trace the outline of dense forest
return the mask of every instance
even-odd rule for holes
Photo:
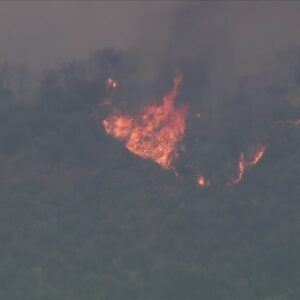
[[[212,101],[210,81],[205,68],[200,63],[170,60],[164,65],[156,81],[140,80],[141,67],[136,54],[110,49],[99,50],[85,60],[68,62],[57,68],[42,72],[33,85],[29,69],[5,64],[0,66],[0,288],[0,298],[10,300],[184,300],[298,300],[300,296],[300,168],[300,127],[279,121],[300,119],[300,51],[295,48],[291,48],[278,56],[278,67],[272,71],[240,78],[234,92],[217,101]],[[183,142],[186,149],[176,163],[178,176],[154,163],[131,154],[120,142],[106,134],[101,122],[111,108],[101,105],[101,101],[109,96],[120,110],[133,115],[149,101],[159,102],[163,94],[171,88],[173,68],[179,68],[183,76],[177,104],[187,103],[189,107],[186,132]],[[236,173],[240,151],[249,151],[260,142],[268,145],[262,159],[252,168],[247,169],[241,182],[231,187],[225,182]],[[214,184],[204,189],[198,186],[194,178],[199,170],[203,170]],[[108,90],[105,81],[111,77],[117,79],[121,86],[115,91]],[[200,111],[201,119],[193,117],[193,113]]]

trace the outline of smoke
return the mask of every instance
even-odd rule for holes
[[[135,19],[141,18],[134,30],[129,30],[128,51],[115,49],[126,44],[124,35],[115,48],[98,51],[85,60],[67,63],[56,70],[44,73],[41,77],[41,82],[36,98],[41,97],[45,111],[52,109],[53,116],[49,117],[49,128],[58,127],[59,122],[54,121],[60,111],[67,110],[74,113],[82,109],[92,111],[96,102],[102,100],[103,120],[108,110],[113,106],[126,115],[136,114],[150,102],[160,105],[159,100],[171,88],[173,72],[178,68],[184,77],[175,106],[187,105],[189,109],[183,143],[186,148],[177,163],[178,172],[185,177],[191,176],[192,180],[202,176],[211,182],[220,181],[225,182],[236,173],[241,153],[245,153],[245,159],[253,156],[256,148],[262,145],[269,144],[270,136],[276,136],[274,124],[290,124],[299,118],[299,54],[297,29],[300,22],[298,17],[297,3],[285,3],[263,4],[250,2],[246,4],[234,2],[218,3],[201,2],[201,3],[158,2],[157,4],[146,3],[137,7],[135,11]],[[107,94],[107,79],[115,80],[118,86],[112,94],[114,99],[110,99]],[[123,24],[116,22],[112,25],[114,29],[106,32],[108,38],[113,40],[113,32]],[[73,44],[74,52],[68,52],[68,57],[77,56],[83,48],[79,47],[77,55]],[[133,36],[140,30],[138,42],[134,47]],[[89,42],[85,39],[84,47],[87,51]],[[81,12],[74,7],[77,16]],[[95,36],[95,31],[91,31],[91,36]],[[61,10],[59,19],[64,14]],[[278,24],[279,17],[283,22]]]
[[[257,81],[251,89],[260,89],[273,81],[278,80],[278,76],[287,73],[278,60],[278,55],[294,44],[295,48],[300,45],[298,30],[300,23],[300,3],[290,2],[261,3],[255,2],[240,3],[236,2],[200,2],[176,3],[169,6],[160,13],[149,12],[148,17],[143,14],[143,24],[141,24],[141,35],[139,52],[146,66],[146,73],[151,75],[154,79],[166,71],[167,66],[186,65],[189,70],[188,75],[194,84],[195,95],[190,91],[189,97],[200,98],[205,91],[205,101],[209,103],[218,119],[220,107],[227,105],[226,101],[235,96],[240,86],[240,82],[246,78],[250,78]],[[155,19],[155,22],[146,22],[150,20]],[[202,85],[201,90],[196,88]],[[207,80],[203,85],[203,79]],[[191,72],[195,73],[190,76]]]
[[[245,3],[229,2],[224,3],[216,2],[211,3],[207,2],[196,3],[190,2],[186,3],[177,3],[168,6],[168,9],[159,14],[149,13],[148,19],[156,19],[149,25],[141,26],[141,45],[141,52],[156,54],[153,56],[147,55],[149,63],[161,66],[161,60],[165,61],[192,60],[202,64],[210,74],[211,80],[221,89],[228,89],[228,82],[233,82],[241,76],[254,74],[272,69],[276,66],[278,52],[292,45],[299,45],[300,41],[298,30],[300,24],[299,17],[300,4],[288,2],[284,3],[265,3],[249,2]]]
[[[167,11],[157,14],[150,13],[148,19],[153,18],[156,22],[144,22],[152,25],[142,26],[139,50],[145,66],[147,77],[162,83],[177,66],[182,70],[184,78],[179,101],[187,102],[195,114],[189,116],[188,126],[185,143],[189,145],[179,164],[183,171],[194,176],[197,172],[219,168],[219,173],[235,172],[242,151],[253,155],[252,149],[268,142],[274,131],[275,122],[282,119],[299,118],[299,108],[292,112],[292,103],[299,103],[296,96],[299,90],[297,83],[297,50],[300,43],[300,38],[297,31],[300,25],[299,3],[288,2],[284,3],[231,2],[221,3],[197,2],[177,3],[169,6]],[[291,56],[288,63],[282,59]],[[202,118],[195,118],[198,113]]]

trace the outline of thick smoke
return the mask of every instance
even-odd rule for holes
[[[202,167],[208,172],[227,174],[234,172],[241,151],[251,154],[258,145],[270,144],[270,137],[274,135],[276,121],[288,118],[299,118],[299,105],[296,113],[293,108],[299,101],[296,97],[298,89],[297,80],[297,46],[300,42],[297,30],[300,24],[299,17],[299,4],[283,3],[266,4],[229,2],[225,3],[175,3],[168,12],[157,17],[154,28],[146,27],[147,38],[142,39],[142,52],[155,54],[148,55],[145,61],[147,70],[151,70],[153,78],[157,78],[162,83],[177,67],[181,69],[184,77],[180,100],[189,103],[191,114],[189,118],[189,126],[186,137],[187,150],[179,165],[183,172],[194,176]],[[279,24],[277,17],[284,21]],[[196,119],[197,113],[202,116]],[[221,181],[227,180],[225,176]]]

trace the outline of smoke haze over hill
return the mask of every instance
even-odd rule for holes
[[[0,3],[0,215],[0,299],[17,300],[200,300],[298,300],[300,296],[300,231],[299,214],[300,172],[300,38],[298,31],[300,24],[300,4],[296,2],[135,2],[32,2]]]

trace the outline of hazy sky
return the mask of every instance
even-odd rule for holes
[[[108,2],[64,1],[52,2],[48,1],[0,2],[0,62],[6,61],[20,63],[25,63],[36,69],[55,65],[69,59],[87,56],[91,52],[99,48],[108,47],[129,48],[137,46],[140,35],[140,25],[144,17],[148,15],[158,15],[171,9],[173,3],[154,2],[142,3],[137,1],[125,2],[112,1]]]
[[[259,67],[272,65],[278,51],[293,44],[300,45],[300,2],[288,2],[272,1],[260,2],[191,2],[197,12],[195,29],[189,27],[189,16],[178,21],[175,16],[188,4],[182,2],[160,1],[112,1],[108,2],[74,1],[62,1],[52,2],[48,1],[4,2],[0,1],[0,62],[6,61],[17,63],[24,63],[35,69],[54,66],[64,61],[79,58],[83,58],[96,49],[105,47],[132,48],[139,50],[143,57],[153,63],[158,63],[168,47],[173,46],[186,53],[193,49],[207,60],[206,54],[212,62],[220,62],[216,69],[223,69],[223,62],[237,69],[242,69],[244,73],[255,72]]]

